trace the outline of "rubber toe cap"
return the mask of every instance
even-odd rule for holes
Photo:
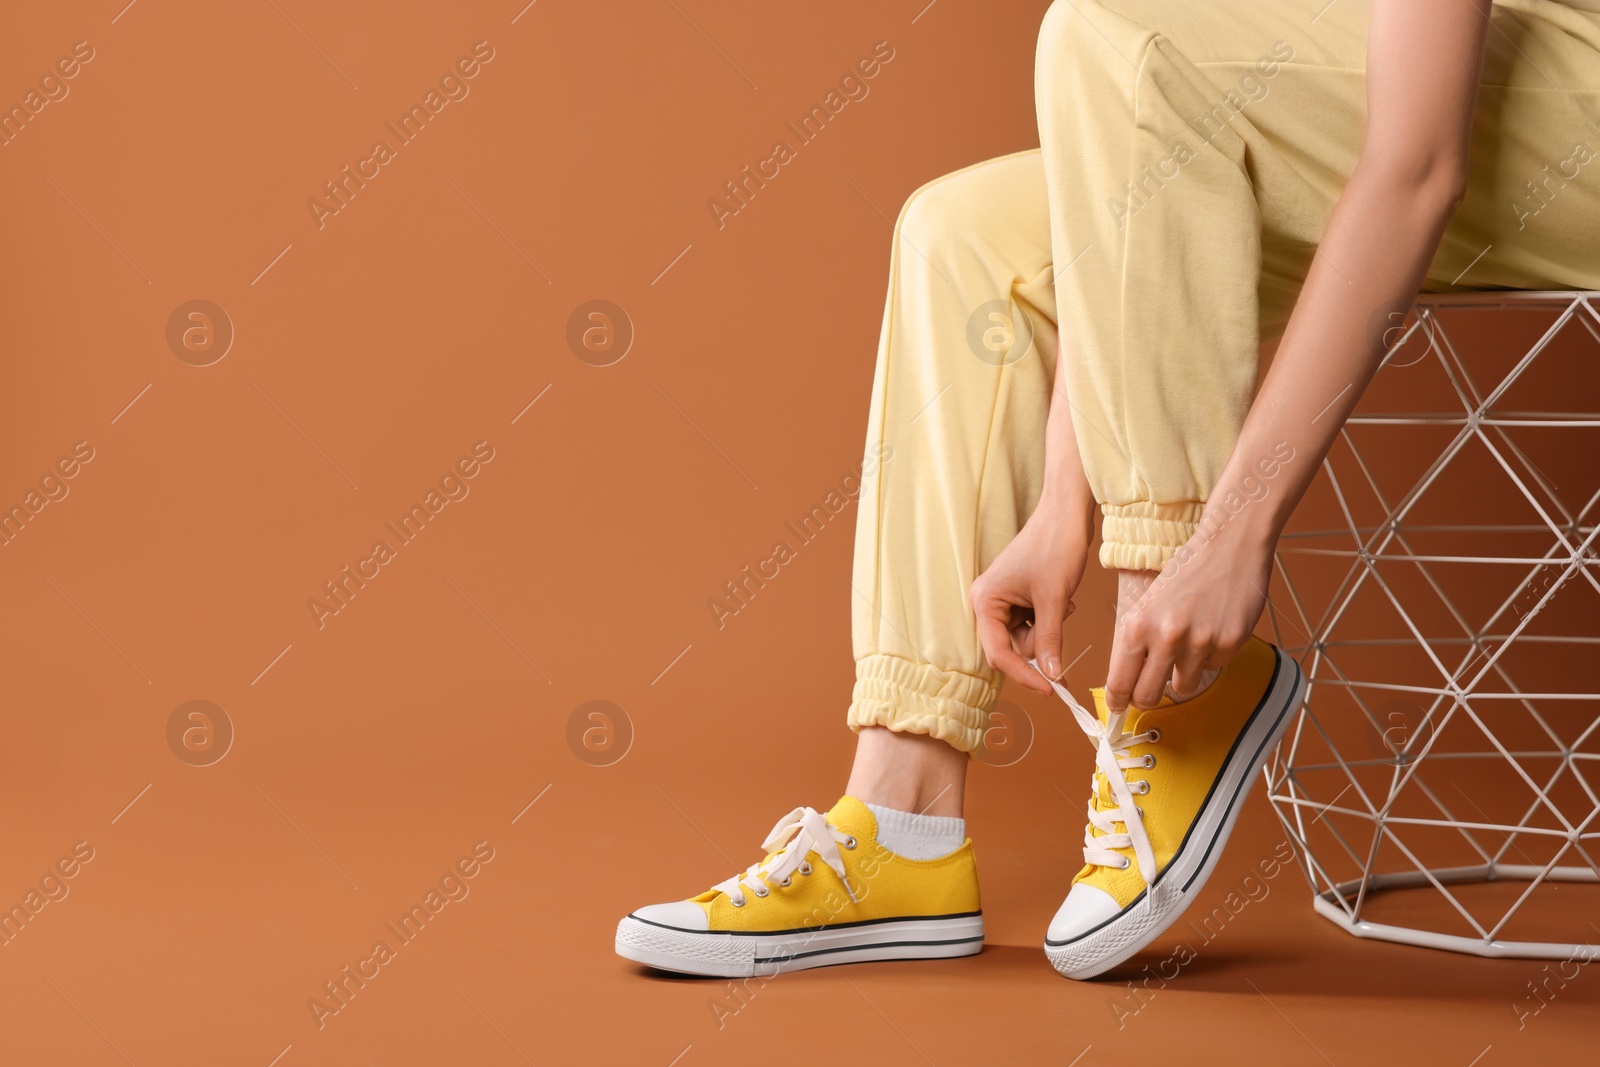
[[[1048,927],[1047,941],[1054,943],[1068,942],[1084,935],[1119,914],[1123,909],[1116,899],[1106,892],[1084,882],[1077,882],[1072,888]]]
[[[651,905],[638,909],[632,913],[633,917],[649,922],[678,929],[702,932],[708,931],[708,916],[705,909],[693,901],[679,901],[670,903]]]

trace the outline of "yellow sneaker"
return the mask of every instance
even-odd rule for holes
[[[1098,718],[1081,707],[1062,686],[1055,686],[1098,749],[1083,850],[1086,862],[1048,928],[1044,950],[1057,971],[1076,980],[1093,977],[1131,957],[1175,923],[1210,876],[1257,773],[1304,698],[1305,680],[1297,664],[1274,646],[1252,637],[1204,693],[1178,704],[1165,698],[1156,707],[1109,715],[1102,690],[1093,690]]]
[[[770,976],[782,971],[873,960],[946,958],[976,954],[982,948],[983,924],[975,860],[970,839],[950,855],[930,860],[908,860],[878,844],[876,818],[863,803],[846,795],[825,816],[811,808],[798,808],[778,822],[764,844],[767,856],[746,871],[689,900],[643,907],[620,920],[615,949],[622,957],[670,972],[726,977]]]

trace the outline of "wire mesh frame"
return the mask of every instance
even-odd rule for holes
[[[1577,752],[1600,728],[1599,715],[1569,744],[1563,743],[1533,702],[1599,700],[1600,693],[1524,693],[1508,676],[1500,660],[1517,640],[1600,646],[1600,632],[1556,637],[1523,633],[1535,617],[1568,582],[1585,581],[1600,593],[1600,524],[1594,516],[1600,491],[1574,513],[1563,504],[1541,472],[1504,431],[1506,427],[1600,428],[1600,413],[1492,411],[1496,404],[1566,327],[1576,322],[1600,343],[1600,292],[1502,292],[1419,297],[1414,321],[1384,355],[1386,364],[1415,337],[1426,343],[1426,358],[1437,359],[1462,408],[1447,415],[1353,415],[1343,433],[1359,484],[1375,496],[1386,517],[1370,528],[1358,525],[1332,460],[1323,465],[1352,549],[1313,549],[1293,542],[1327,535],[1327,530],[1287,536],[1275,560],[1290,604],[1268,604],[1277,643],[1285,645],[1280,623],[1296,611],[1309,640],[1300,658],[1310,682],[1305,704],[1264,770],[1269,797],[1309,881],[1316,912],[1356,936],[1485,956],[1564,959],[1600,948],[1588,941],[1557,942],[1506,940],[1498,935],[1539,886],[1548,882],[1600,882],[1600,869],[1586,844],[1600,841],[1600,798],[1573,765],[1580,760],[1600,770],[1600,752]],[[1535,511],[1540,523],[1451,525],[1448,532],[1543,532],[1554,538],[1541,557],[1418,554],[1411,549],[1404,520],[1452,459],[1472,440],[1481,443]],[[1334,629],[1368,582],[1393,606],[1413,642],[1446,682],[1438,686],[1366,682],[1343,675],[1328,653]],[[1481,393],[1439,318],[1441,310],[1556,309],[1555,320],[1491,391]],[[1419,774],[1429,760],[1504,760],[1533,791],[1534,800],[1516,824],[1458,819]],[[1393,502],[1386,499],[1347,426],[1365,424],[1460,426],[1455,436],[1413,487]],[[1528,566],[1530,570],[1485,623],[1475,629],[1449,597],[1429,565],[1461,562]],[[1429,886],[1477,932],[1473,937],[1374,921],[1363,914],[1375,892]],[[1317,692],[1342,688],[1381,735],[1391,756],[1374,760],[1346,759],[1316,717]],[[1385,563],[1410,563],[1460,626],[1463,637],[1427,638],[1375,566],[1381,552]],[[1350,566],[1320,623],[1310,619],[1284,558],[1297,554],[1350,559]],[[1361,870],[1360,877],[1335,881],[1312,846],[1311,829],[1330,811],[1369,821],[1374,833],[1364,855],[1328,822],[1326,832]],[[1503,700],[1520,702],[1551,742],[1549,750],[1507,750],[1472,704]],[[1481,862],[1432,868],[1397,836],[1394,827],[1409,824],[1457,830]],[[1431,700],[1417,731],[1395,745],[1368,706],[1366,692],[1402,692]],[[1471,914],[1449,887],[1491,881],[1525,881],[1528,885],[1499,920],[1487,927]],[[1471,719],[1491,745],[1482,753],[1433,752],[1442,727],[1458,714]],[[1562,814],[1547,794],[1568,771],[1588,798],[1590,812],[1576,823]],[[1548,864],[1505,862],[1518,834],[1546,835],[1560,840]],[[1342,770],[1349,785],[1330,801],[1313,800],[1302,781],[1306,772]],[[1437,819],[1400,818],[1392,812],[1398,794],[1408,786],[1425,796],[1440,813]],[[1506,614],[1552,564],[1562,568],[1531,610],[1512,625]],[[1387,796],[1363,787],[1352,768],[1375,764],[1392,768]],[[1333,763],[1296,764],[1309,731],[1332,753]],[[1384,872],[1375,871],[1381,845],[1387,842],[1415,869]],[[1535,757],[1558,761],[1541,785],[1522,765]],[[1554,813],[1562,830],[1529,825],[1542,809]],[[1476,689],[1492,672],[1510,691],[1486,693]],[[1502,834],[1499,847],[1485,848],[1473,831]],[[1451,670],[1445,663],[1455,647],[1462,655]],[[1357,639],[1338,644],[1385,644]]]

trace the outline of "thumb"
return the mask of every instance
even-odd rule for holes
[[[1045,602],[1035,607],[1034,650],[1035,658],[1040,668],[1051,680],[1059,682],[1062,674],[1063,622],[1072,610],[1072,604],[1063,605],[1057,602]]]

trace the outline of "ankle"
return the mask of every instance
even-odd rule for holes
[[[915,814],[962,818],[965,780],[969,757],[948,744],[925,735],[897,733],[882,727],[862,727],[846,793],[865,803]]]
[[[879,844],[905,859],[924,861],[945,857],[962,847],[966,839],[965,822],[963,818],[916,814],[873,803],[865,803],[876,821],[876,836]]]

